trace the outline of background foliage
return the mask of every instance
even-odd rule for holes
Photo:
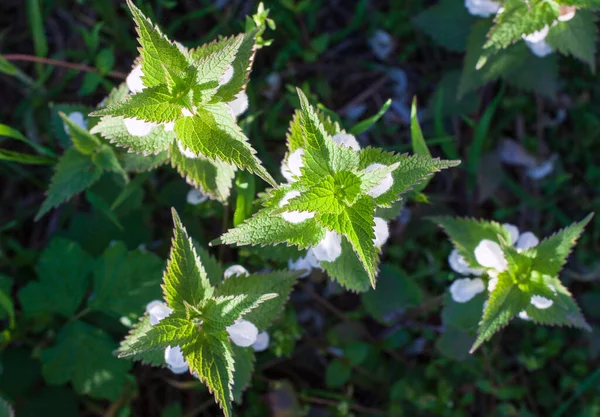
[[[346,129],[377,112],[389,97],[394,101],[381,121],[359,137],[361,142],[397,152],[412,151],[409,126],[411,97],[417,96],[426,142],[433,156],[464,161],[459,167],[437,174],[424,191],[429,202],[411,202],[391,224],[391,238],[384,251],[377,290],[358,295],[346,292],[317,272],[297,285],[288,308],[271,331],[270,351],[256,356],[255,374],[237,414],[245,416],[283,415],[466,415],[531,416],[540,414],[590,416],[600,413],[599,262],[600,218],[593,218],[562,275],[594,331],[589,333],[516,321],[471,356],[469,352],[483,298],[464,304],[453,303],[446,290],[455,274],[446,264],[452,245],[428,216],[457,214],[509,222],[544,237],[600,208],[600,125],[599,80],[592,63],[569,57],[552,56],[553,77],[541,77],[533,61],[509,77],[489,77],[465,88],[460,81],[469,36],[490,29],[465,13],[437,21],[431,2],[288,0],[266,3],[278,29],[263,36],[274,41],[257,55],[248,89],[251,109],[239,121],[270,174],[279,175],[279,164],[286,150],[285,136],[293,109],[299,106],[294,86],[300,86],[322,110],[333,109]],[[0,396],[15,405],[16,416],[134,415],[147,416],[214,415],[219,411],[208,391],[193,378],[117,359],[112,353],[149,301],[160,296],[159,284],[169,249],[171,231],[170,206],[177,208],[189,233],[203,247],[239,222],[241,206],[251,213],[243,190],[264,188],[260,180],[238,173],[228,206],[212,201],[195,206],[185,203],[189,185],[170,167],[134,176],[126,185],[120,173],[99,176],[91,189],[34,223],[56,158],[69,141],[59,114],[92,108],[129,72],[137,49],[130,16],[122,1],[5,0],[0,5],[0,54],[12,57],[10,63],[0,60],[0,122],[20,131],[33,148],[11,131],[1,130],[0,193],[0,317],[2,321]],[[257,9],[251,1],[159,1],[142,1],[142,9],[163,27],[168,35],[192,47],[217,37],[243,31],[245,17]],[[282,261],[265,261],[263,250],[222,246],[210,250],[223,264],[241,263],[252,272],[286,266],[288,254],[267,248]],[[385,59],[375,56],[368,42],[379,29],[391,34],[393,52]],[[21,62],[18,53],[86,65],[85,70]],[[551,160],[552,172],[538,180],[529,170]],[[437,27],[447,44],[440,48],[428,27]],[[443,1],[437,7],[463,11],[461,2]],[[27,152],[33,166],[9,162]],[[545,83],[531,92],[531,79]]]

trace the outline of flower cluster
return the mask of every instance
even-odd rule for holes
[[[539,57],[545,57],[553,52],[552,47],[545,41],[551,27],[547,25],[541,29],[528,34],[522,34],[522,38],[533,54]],[[472,15],[483,17],[489,17],[493,15],[500,14],[504,11],[499,2],[492,0],[465,0],[465,6]],[[575,15],[577,9],[573,6],[566,6],[562,5],[560,8],[559,18],[553,24],[560,22],[565,22],[571,20]]]
[[[478,294],[485,291],[485,285],[481,277],[485,272],[489,278],[487,285],[487,289],[490,293],[494,291],[498,282],[498,275],[507,270],[509,266],[500,244],[484,238],[477,246],[474,251],[474,255],[477,262],[482,268],[472,268],[456,248],[452,251],[448,259],[450,267],[459,274],[475,276],[478,278],[471,278],[465,277],[455,280],[450,287],[450,293],[454,301],[464,303],[469,301]],[[503,224],[504,228],[509,232],[512,244],[519,253],[538,245],[539,239],[531,232],[519,233],[519,229],[511,224]],[[553,301],[538,295],[532,295],[531,304],[539,309],[546,309],[553,305]],[[526,313],[521,311],[520,318],[527,318]],[[549,288],[555,293],[557,289]]]
[[[306,255],[294,261],[290,259],[287,264],[290,270],[306,270],[302,277],[307,277],[314,268],[320,268],[320,261],[333,262],[342,254],[342,237],[339,233],[327,230],[322,240],[315,246],[309,249]],[[301,147],[292,152],[282,163],[281,172],[284,178],[291,184],[298,180],[302,175],[304,151]],[[389,230],[387,222],[382,218],[374,217],[374,227],[375,237],[372,243],[380,249],[387,241],[389,237]],[[347,133],[338,133],[331,138],[339,146],[344,146],[360,152],[361,148],[355,136]],[[306,211],[288,211],[281,214],[282,218],[291,223],[297,224],[314,217],[314,213]],[[370,189],[367,194],[374,198],[378,197],[388,191],[393,186],[393,179],[390,173],[377,185]],[[300,191],[291,190],[280,200],[279,207],[284,207],[292,199],[301,195]],[[385,166],[375,163],[368,166],[364,171],[371,171]]]

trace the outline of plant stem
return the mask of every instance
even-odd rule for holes
[[[9,61],[24,61],[33,62],[71,69],[85,72],[100,73],[97,69],[86,65],[67,62],[53,59],[21,54],[10,54],[6,55],[2,55],[2,57]],[[107,76],[120,79],[125,79],[128,74],[116,71],[112,71],[106,74]]]

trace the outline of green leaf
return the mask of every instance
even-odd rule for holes
[[[75,243],[62,238],[55,238],[48,245],[41,255],[36,266],[38,280],[31,282],[19,291],[19,299],[24,311],[27,316],[42,316],[56,313],[68,318],[76,313],[89,286],[89,276],[94,266],[93,259]]]
[[[588,64],[593,72],[595,72],[595,53],[598,30],[596,23],[596,17],[593,12],[584,10],[578,10],[573,18],[566,22],[557,22],[550,30],[546,39],[546,42],[561,53],[567,55],[571,55],[579,59]]]
[[[104,116],[100,122],[89,131],[94,134],[99,134],[108,140],[112,143],[125,148],[129,151],[146,155],[153,154],[158,154],[168,150],[175,139],[175,133],[171,131],[165,131],[164,125],[159,125],[151,130],[149,134],[142,137],[130,135],[125,125],[123,117],[118,117]]]
[[[129,89],[125,81],[121,83],[121,84],[111,90],[109,94],[103,101],[98,104],[97,108],[102,108],[113,105],[117,103],[126,99],[130,93]]]
[[[0,160],[19,163],[23,164],[38,165],[52,165],[56,163],[55,159],[50,157],[33,155],[4,149],[0,149]]]
[[[15,415],[13,407],[5,400],[2,398],[0,398],[0,417],[14,417]]]
[[[361,181],[357,176],[349,172],[345,172],[344,175],[328,176],[324,178],[317,184],[299,196],[293,198],[284,206],[274,211],[273,214],[279,214],[290,211],[305,211],[332,214],[340,214],[344,209],[344,199],[350,200],[351,204],[360,192]]]
[[[276,184],[274,180],[261,164],[260,160],[255,155],[255,150],[250,146],[246,137],[236,124],[228,109],[227,105],[223,103],[218,103],[205,106],[197,111],[194,117],[184,117],[178,120],[175,125],[175,132],[182,145],[196,155],[202,155],[212,161],[222,161],[253,173],[255,173],[275,188]]]
[[[251,68],[255,53],[255,40],[258,30],[253,30],[244,34],[241,44],[240,44],[234,59],[231,63],[233,70],[233,76],[229,82],[219,87],[216,93],[223,101],[227,102],[232,101],[235,97],[245,86],[248,81]]]
[[[191,109],[193,104],[188,95],[173,96],[166,85],[159,85],[153,87],[147,88],[136,94],[129,96],[127,100],[119,102],[113,105],[94,111],[89,115],[94,117],[109,116],[122,116],[126,118],[133,118],[148,122],[159,123],[172,122],[183,117],[182,109],[186,108]]]
[[[207,385],[209,389],[214,395],[217,402],[222,409],[225,417],[231,417],[232,413],[231,402],[233,399],[232,387],[233,381],[234,359],[227,332],[224,331],[219,333],[210,333],[197,332],[194,340],[181,348],[186,359],[191,371],[197,373],[199,379]]]
[[[350,129],[349,133],[356,136],[361,134],[368,130],[372,126],[387,112],[392,103],[392,99],[388,99],[376,114],[366,119],[361,121],[355,125]]]
[[[96,149],[100,147],[101,142],[94,136],[67,117],[63,112],[58,112],[61,118],[67,126],[74,146],[80,153],[88,155],[92,154]]]
[[[277,294],[278,296],[267,300],[263,300],[262,303],[244,315],[244,319],[250,321],[260,330],[266,329],[279,315],[287,302],[293,286],[296,283],[297,273],[288,271],[277,271],[266,274],[253,274],[249,276],[243,276],[237,275],[224,280],[215,290],[215,296],[224,297],[244,294],[252,297],[255,299],[264,294]]]
[[[230,195],[232,184],[236,169],[232,166],[220,161],[212,161],[201,156],[194,158],[189,158],[183,155],[176,144],[172,144],[170,152],[172,165],[189,184],[221,202],[225,203]]]
[[[127,174],[124,170],[120,163],[114,150],[108,145],[101,145],[97,152],[92,155],[92,162],[98,167],[104,170],[117,173],[122,175],[125,180],[129,180]]]
[[[474,255],[474,251],[481,241],[485,239],[500,243],[498,236],[500,235],[506,242],[511,242],[510,232],[498,222],[478,220],[467,218],[454,218],[445,216],[443,217],[433,217],[429,219],[441,226],[449,237],[453,244],[471,267],[475,268],[480,267]]]
[[[553,235],[545,239],[531,250],[536,253],[532,263],[532,270],[552,276],[557,276],[564,265],[568,256],[575,245],[577,240],[582,233],[585,227],[593,217],[593,212],[581,221],[557,232]]]
[[[216,333],[223,331],[225,328],[234,324],[236,320],[244,317],[253,310],[257,308],[262,303],[278,296],[274,293],[261,294],[255,293],[247,294],[239,293],[235,295],[216,296],[206,301],[201,310],[203,319],[203,330],[207,332]]]
[[[68,323],[59,333],[55,345],[51,347],[43,349],[40,354],[44,378],[50,385],[59,385],[71,382],[79,394],[115,401],[119,399],[123,390],[128,377],[127,372],[131,365],[128,361],[120,361],[113,353],[117,346],[108,335],[101,330],[79,321]],[[100,376],[98,370],[102,371]]]
[[[224,275],[224,270],[216,258],[212,256],[207,250],[195,243],[194,247],[202,265],[206,272],[211,285],[214,287],[218,285],[223,279]]]
[[[484,342],[488,340],[497,332],[507,325],[511,319],[521,311],[529,304],[530,296],[520,291],[517,285],[514,284],[507,273],[502,273],[499,277],[498,283],[495,289],[490,294],[478,331],[477,339],[471,348],[470,353],[472,353]]]
[[[131,0],[126,0],[137,26],[138,39],[141,47],[140,52],[143,75],[142,79],[146,87],[153,87],[167,82],[167,75],[164,68],[173,73],[178,74],[185,71],[189,65],[188,59],[182,50],[161,33],[161,31],[135,6]]]
[[[347,238],[343,236],[342,241],[342,251],[340,256],[332,262],[321,262],[321,266],[331,278],[337,281],[340,285],[348,290],[356,292],[364,292],[370,289],[370,283],[369,276]]]
[[[145,327],[148,330],[142,334],[137,333],[128,335],[126,339],[128,342],[119,348],[119,357],[125,357],[158,350],[163,350],[169,346],[183,345],[193,339],[194,335],[200,332],[197,324],[192,321],[176,316],[173,312],[170,316],[163,319],[157,324],[149,328]]]
[[[36,216],[35,220],[38,220],[51,209],[58,206],[69,199],[74,195],[79,193],[94,184],[101,176],[102,170],[94,164],[89,156],[83,155],[73,148],[71,148],[60,158],[48,189],[46,198]]]
[[[235,181],[236,189],[236,196],[235,209],[233,217],[233,223],[234,227],[237,226],[252,215],[254,211],[254,201],[256,193],[256,184],[253,176],[246,172],[240,172],[237,176]]]
[[[340,359],[336,358],[331,361],[328,365],[326,369],[325,376],[325,383],[327,387],[332,388],[336,388],[344,386],[351,378],[352,370],[350,366],[346,363]]]
[[[138,173],[150,171],[166,163],[169,159],[169,153],[165,151],[155,155],[146,155],[135,153],[126,153],[121,156],[121,165],[126,172],[134,172]]]
[[[161,297],[160,286],[164,264],[157,256],[149,252],[144,252],[137,250],[129,252],[123,243],[119,242],[108,248],[97,262],[93,275],[93,296],[89,302],[90,309],[114,313],[119,317],[124,316],[134,317],[143,313],[146,304]]]
[[[121,343],[119,348],[117,351],[120,357],[124,357],[131,360],[140,361],[143,363],[151,365],[164,367],[166,364],[164,358],[164,351],[159,349],[134,353],[129,353],[136,350],[132,346],[139,346],[140,341],[153,327],[149,319],[149,315],[145,314],[140,318],[138,322],[134,324],[130,331]]]
[[[463,52],[466,47],[468,37],[476,18],[469,13],[462,0],[441,0],[441,1],[425,10],[413,18],[412,21],[417,28],[424,32],[437,44],[451,51],[458,52]]]
[[[413,153],[417,155],[427,156],[431,157],[431,153],[428,148],[423,135],[422,130],[419,123],[417,112],[417,105],[416,96],[415,96],[412,103],[411,110],[411,123],[410,121],[411,139]]]
[[[193,244],[181,222],[174,208],[172,212],[174,224],[174,234],[170,256],[164,276],[163,290],[165,299],[170,307],[176,311],[186,311],[186,304],[196,307],[204,300],[212,296],[213,290],[197,255]]]
[[[453,300],[449,291],[446,291],[443,302],[444,304],[441,316],[444,326],[448,326],[465,331],[474,336],[482,316],[483,308],[487,293],[485,292],[478,294],[469,301],[464,303],[459,303]]]
[[[235,365],[235,369],[233,375],[233,383],[232,392],[235,403],[240,404],[242,403],[242,394],[248,387],[251,381],[252,375],[254,371],[255,355],[252,348],[248,348],[240,347],[234,344],[231,344]]]

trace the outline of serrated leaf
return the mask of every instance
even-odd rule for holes
[[[245,294],[256,298],[264,294],[275,294],[279,296],[267,300],[263,300],[260,304],[244,315],[244,319],[250,321],[260,330],[264,330],[278,317],[286,303],[293,286],[296,283],[297,273],[288,271],[278,271],[266,274],[253,274],[249,276],[236,275],[225,280],[215,289],[215,296],[225,297],[240,294]]]
[[[233,397],[232,389],[233,379],[234,360],[227,332],[223,331],[219,333],[207,333],[197,332],[194,340],[181,348],[186,359],[191,371],[196,373],[201,381],[205,383],[214,395],[215,399],[222,409],[225,417],[231,417],[232,413],[231,404]]]
[[[137,250],[129,252],[123,243],[117,242],[106,250],[101,258],[97,261],[93,276],[93,296],[88,304],[88,308],[112,313],[118,316],[139,316],[143,311],[147,303],[160,297],[160,286],[164,264],[157,256],[149,252],[144,252]]]
[[[113,353],[117,346],[108,334],[83,322],[77,321],[67,324],[59,333],[55,345],[51,347],[43,349],[40,354],[44,378],[50,385],[61,385],[71,381],[78,394],[115,401],[120,398],[128,376],[127,372],[131,365],[128,361],[120,361]],[[100,378],[98,371],[102,370]]]
[[[190,342],[200,331],[195,323],[187,319],[173,316],[176,314],[172,314],[168,317],[164,318],[157,324],[148,328],[147,327],[139,328],[139,332],[135,333],[130,333],[126,338],[126,343],[122,344],[119,350],[119,357],[127,357],[157,350],[163,350],[169,346],[183,345]],[[142,329],[147,331],[140,335]]]
[[[175,131],[177,138],[185,148],[197,155],[202,155],[210,160],[217,161],[222,161],[258,175],[271,185],[276,186],[275,182],[255,155],[255,150],[250,146],[246,137],[234,120],[227,105],[222,103],[207,105],[197,111],[193,117],[184,117],[178,120],[175,125]]]
[[[134,172],[138,173],[150,171],[164,164],[169,160],[169,153],[165,151],[155,155],[146,155],[135,153],[126,153],[121,156],[121,165],[126,172]]]
[[[171,131],[166,131],[164,125],[159,125],[155,127],[146,135],[142,137],[130,135],[125,125],[123,117],[118,117],[104,116],[99,122],[90,132],[94,134],[99,134],[111,142],[132,152],[139,153],[146,155],[153,154],[158,154],[168,150],[175,139],[175,133]]]
[[[170,71],[176,73],[180,73],[186,70],[189,65],[188,59],[181,50],[162,33],[133,3],[131,0],[127,0],[127,4],[137,25],[138,39],[141,47],[140,51],[144,85],[147,87],[157,86],[166,82],[165,66]]]
[[[339,194],[344,195],[344,185],[348,189],[353,201],[360,191],[361,181],[356,175],[348,172],[349,177],[336,177],[329,175],[307,191],[294,198],[290,199],[286,205],[274,211],[273,214],[277,215],[289,211],[305,211],[332,214],[339,214],[344,209],[344,205],[339,200]]]
[[[240,347],[234,344],[231,344],[235,365],[235,369],[233,375],[233,383],[232,392],[235,403],[240,404],[242,403],[242,397],[243,393],[250,384],[254,370],[255,356],[253,349],[250,347]]]
[[[121,101],[125,100],[130,93],[129,89],[126,82],[123,82],[111,90],[109,94],[103,101],[98,104],[97,108],[102,108],[113,105]]]
[[[551,276],[555,276],[559,273],[572,249],[575,245],[577,240],[582,233],[585,227],[593,217],[593,212],[581,221],[559,231],[553,235],[545,239],[534,248],[535,256],[532,262],[532,270]]]
[[[140,339],[144,337],[153,327],[149,319],[149,315],[145,314],[133,326],[127,336],[123,339],[117,352],[120,357],[122,353],[133,351],[132,346],[137,345]],[[165,366],[164,351],[157,349],[156,350],[140,352],[132,354],[126,356],[127,359],[138,361],[155,366]]]
[[[61,118],[67,126],[72,141],[74,146],[80,153],[88,155],[92,154],[96,149],[100,147],[101,142],[94,136],[67,117],[64,113],[60,112],[59,114]]]
[[[35,220],[38,220],[51,209],[58,206],[69,199],[74,195],[79,193],[94,184],[101,176],[102,170],[94,164],[89,156],[79,153],[75,148],[71,148],[60,158],[55,168],[55,171],[48,189],[46,198],[36,216]]]
[[[346,237],[342,237],[342,251],[340,256],[332,262],[321,261],[321,266],[331,278],[335,280],[343,287],[350,291],[359,292],[364,292],[371,289],[369,277],[367,272]]]
[[[85,117],[94,109],[80,104],[60,104],[50,103],[50,124],[52,135],[57,141],[60,146],[65,149],[71,147],[72,142],[69,136],[68,131],[63,120],[60,116],[61,112],[70,117],[73,113],[81,113],[84,121],[88,129],[94,128],[93,127],[95,120]]]
[[[234,295],[215,296],[205,302],[201,309],[203,320],[203,330],[212,333],[221,331],[234,324],[236,320],[243,318],[250,312],[258,307],[264,302],[277,297],[277,294],[273,293],[260,294],[254,293],[246,294],[238,293]]]
[[[201,156],[192,159],[183,155],[176,144],[172,144],[170,152],[172,165],[189,184],[221,202],[225,203],[230,195],[233,179],[236,171],[235,167],[219,161],[212,161]]]
[[[598,29],[596,23],[596,18],[593,12],[584,10],[578,10],[573,18],[566,22],[557,22],[550,30],[546,38],[546,42],[561,53],[567,55],[571,55],[583,61],[588,64],[593,72],[595,72],[595,54]]]
[[[255,41],[258,30],[257,29],[244,33],[243,39],[236,53],[235,58],[231,64],[233,71],[233,76],[229,82],[219,87],[216,93],[216,95],[226,102],[232,101],[238,93],[244,89],[246,84],[248,81],[256,49],[255,48]]]
[[[147,88],[136,94],[129,96],[127,100],[119,102],[113,105],[91,112],[90,116],[96,117],[107,116],[133,118],[148,122],[159,123],[172,122],[183,117],[182,111],[184,108],[191,109],[194,104],[188,95],[181,95],[173,96],[166,85],[160,85]]]
[[[508,324],[510,320],[528,305],[530,300],[530,296],[520,291],[518,287],[512,281],[512,279],[505,273],[500,275],[497,286],[490,294],[478,331],[477,338],[470,351],[472,353],[484,342],[488,340],[497,332]]]
[[[99,168],[103,170],[117,173],[122,175],[125,180],[129,180],[127,174],[124,170],[120,163],[114,150],[108,145],[101,145],[99,149],[92,156],[92,162]]]
[[[31,282],[19,291],[19,299],[26,316],[42,316],[56,313],[68,318],[76,313],[90,284],[89,276],[94,266],[93,260],[87,253],[83,251],[77,243],[61,238],[55,238],[48,245],[42,253],[36,265],[38,280]]]
[[[292,152],[299,148],[303,148],[305,144],[303,129],[301,123],[301,111],[296,109],[286,136],[289,153]],[[341,132],[341,128],[337,122],[332,120],[322,112],[313,108],[313,109],[321,123],[325,132],[332,136]]]
[[[216,258],[211,255],[207,250],[197,244],[194,245],[194,246],[201,263],[207,274],[210,284],[214,287],[218,285],[223,279],[224,275],[224,270]]]
[[[454,218],[445,216],[443,217],[432,217],[431,220],[443,228],[453,244],[471,267],[475,268],[480,267],[475,257],[474,253],[475,249],[483,239],[487,239],[495,242],[500,243],[498,236],[500,235],[507,242],[511,242],[510,232],[500,224],[496,222],[492,222],[467,218]]]
[[[170,307],[176,311],[186,311],[186,304],[196,307],[199,306],[202,301],[211,297],[213,292],[213,288],[208,280],[205,272],[195,251],[193,244],[181,222],[174,208],[172,211],[174,226],[174,234],[170,256],[163,279],[163,287],[164,297]]]

